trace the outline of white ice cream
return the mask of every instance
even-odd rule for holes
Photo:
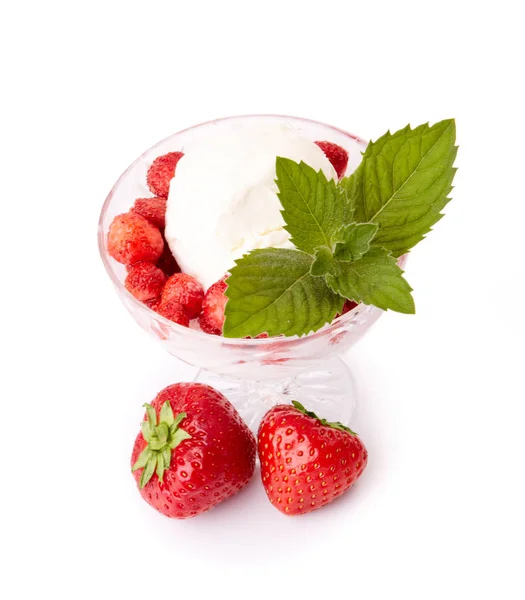
[[[302,160],[316,170],[322,169],[328,178],[336,178],[335,171],[320,148],[283,123],[233,122],[228,127],[222,126],[197,146],[184,149],[185,155],[178,163],[175,176],[171,182],[167,207],[165,236],[176,259],[183,271],[195,277],[207,288],[234,266],[234,261],[250,250],[269,247],[293,248],[288,234],[283,228],[284,222],[280,212],[282,207],[277,196],[275,165],[276,156],[286,157],[298,162]]]

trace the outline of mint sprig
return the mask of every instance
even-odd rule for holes
[[[337,183],[304,163],[280,157],[276,159],[277,182],[285,226],[297,250],[265,249],[252,251],[237,261],[227,282],[224,333],[226,337],[253,337],[266,331],[269,335],[303,335],[315,331],[333,319],[340,312],[345,299],[404,313],[415,313],[410,287],[395,259],[408,251],[425,236],[442,216],[441,211],[448,202],[455,170],[453,166],[457,151],[454,120],[446,120],[432,126],[422,125],[412,130],[409,126],[393,134],[389,132],[367,147],[360,165],[353,174]]]

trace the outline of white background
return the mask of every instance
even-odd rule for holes
[[[517,2],[304,2],[176,2],[5,2],[0,16],[1,96],[1,254],[2,434],[0,597],[5,598],[47,598],[244,597],[453,598],[524,598],[524,361],[524,206],[523,31]],[[204,516],[186,522],[168,521],[142,502],[129,472],[129,457],[142,415],[141,405],[167,384],[193,377],[192,369],[181,366],[135,325],[118,301],[96,252],[96,223],[102,202],[117,177],[142,151],[169,134],[214,117],[260,112],[291,114],[324,121],[373,139],[389,128],[456,117],[460,148],[453,200],[435,231],[413,253],[406,274],[415,291],[417,316],[386,314],[349,356],[361,390],[354,426],[369,448],[370,463],[358,485],[340,501],[312,515],[295,519],[283,517],[270,506],[256,477],[245,491]]]

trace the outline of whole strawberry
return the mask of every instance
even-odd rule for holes
[[[334,168],[339,179],[343,177],[347,168],[349,157],[348,152],[340,146],[334,143],[327,141],[316,141],[315,144],[320,147]]]
[[[344,493],[359,478],[367,463],[367,452],[361,440],[348,428],[339,423],[330,423],[308,411],[299,403],[294,401],[292,405],[279,405],[270,410],[262,420],[258,433],[258,449],[261,466],[262,481],[270,501],[278,510],[288,515],[305,514],[326,505]]]
[[[122,264],[129,265],[142,261],[156,263],[163,253],[164,242],[160,231],[147,220],[139,214],[129,212],[115,217],[110,225],[107,240],[108,253],[116,260]]]
[[[184,519],[195,516],[211,508],[236,493],[248,483],[254,472],[256,445],[253,435],[233,406],[225,397],[213,388],[202,384],[180,383],[169,386],[160,392],[151,405],[145,404],[146,414],[141,433],[137,436],[131,457],[132,470],[142,496],[150,505],[168,517]]]
[[[147,183],[150,190],[157,197],[168,198],[171,179],[174,177],[177,164],[184,154],[180,152],[170,152],[155,159],[148,170],[147,175]]]

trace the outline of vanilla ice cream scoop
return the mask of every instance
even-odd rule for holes
[[[277,195],[275,163],[278,155],[298,162],[303,161],[316,170],[321,169],[329,179],[336,178],[335,171],[319,147],[285,124],[254,121],[224,123],[203,141],[193,147],[183,149],[185,155],[178,163],[175,176],[171,182],[167,206],[165,235],[174,256],[183,271],[195,277],[207,288],[234,266],[234,261],[250,250],[270,247],[293,248],[281,214],[282,207]]]

